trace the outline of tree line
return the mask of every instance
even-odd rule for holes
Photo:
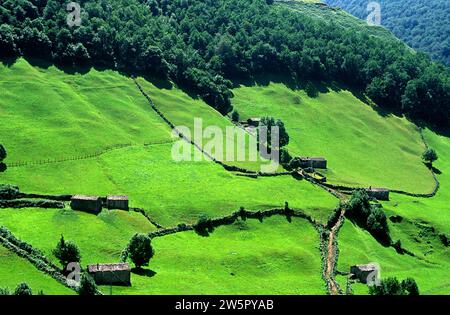
[[[372,35],[360,28],[342,25],[331,19],[322,19],[263,0],[77,0],[81,6],[81,26],[67,26],[66,0],[5,0],[0,6],[0,52],[4,57],[21,55],[47,59],[66,66],[99,66],[171,80],[198,95],[209,104],[224,114],[231,112],[232,82],[237,79],[250,79],[267,72],[280,73],[299,82],[322,81],[338,81],[365,93],[381,106],[439,125],[448,125],[450,109],[450,94],[449,69],[434,63],[424,54],[417,53],[393,38]]]

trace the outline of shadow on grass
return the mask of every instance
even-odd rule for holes
[[[140,276],[151,277],[155,276],[157,273],[154,271],[150,269],[136,268],[132,268],[131,271],[132,273]]]
[[[140,76],[160,89],[173,89],[173,84],[169,79],[150,75],[148,73],[136,71],[128,71],[125,69],[118,69],[111,63],[106,62],[98,63],[86,63],[82,65],[74,66],[38,58],[23,56],[16,56],[12,57],[0,57],[0,61],[4,66],[9,67],[14,65],[20,57],[23,57],[31,66],[46,70],[53,66],[66,74],[71,75],[79,74],[83,75],[89,73],[93,69],[100,72],[111,70],[116,71],[120,74],[127,77]]]
[[[293,90],[303,90],[312,98],[318,97],[320,93],[327,93],[331,90],[337,92],[344,90],[350,91],[353,95],[364,103],[370,105],[374,105],[367,97],[361,87],[354,87],[343,83],[342,80],[332,81],[310,80],[297,79],[284,73],[260,73],[251,77],[249,76],[231,78],[234,88],[242,85],[251,87],[256,85],[269,86],[270,82],[281,83]],[[71,66],[36,58],[25,57],[24,58],[33,66],[45,69],[54,66],[65,73],[70,75],[79,74],[85,74],[94,69],[100,72],[108,70],[113,70],[126,77],[140,76],[160,89],[173,89],[173,84],[170,78],[154,76],[144,72],[134,71],[128,71],[122,68],[117,68],[112,62],[90,63],[80,66]],[[417,119],[408,118],[408,120],[420,127],[429,129],[443,136],[450,137],[450,128],[446,127],[441,127],[426,123]],[[371,106],[380,116],[385,117],[393,115],[400,117],[404,116],[401,112],[395,109],[384,106]],[[194,99],[200,99],[198,92],[190,86],[185,84],[177,84],[177,87]],[[14,56],[12,57],[0,57],[0,62],[7,67],[11,67],[16,62],[20,56]]]

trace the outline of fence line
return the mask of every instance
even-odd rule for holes
[[[86,154],[78,156],[71,156],[63,158],[55,159],[51,159],[31,161],[20,161],[12,162],[7,164],[8,168],[22,167],[25,166],[40,165],[57,163],[64,162],[82,160],[98,157],[110,151],[129,147],[141,145],[143,144],[131,143],[126,144],[118,144],[107,146],[100,150],[93,153]],[[163,140],[165,141],[151,142],[147,142],[143,143],[144,146],[157,145],[162,144],[171,143],[172,141]]]

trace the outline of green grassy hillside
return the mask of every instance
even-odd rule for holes
[[[375,262],[379,264],[381,268],[381,277],[384,278],[394,276],[401,280],[410,277],[415,279],[422,294],[450,294],[450,283],[447,274],[448,274],[449,262],[450,257],[447,250],[438,242],[432,241],[437,253],[430,257],[426,257],[425,261],[423,257],[417,258],[399,254],[392,248],[385,248],[373,239],[371,235],[355,226],[349,221],[344,224],[339,234],[339,257],[338,270],[344,272],[349,272],[352,265]],[[401,232],[403,246],[418,254],[418,244],[411,248],[411,243],[405,242],[405,232]],[[355,294],[367,294],[368,290],[367,286],[357,283],[354,287]],[[399,235],[395,230],[393,235]],[[345,282],[342,278],[341,283]]]
[[[1,246],[0,247],[0,288],[7,288],[11,291],[14,291],[18,284],[25,282],[30,286],[34,294],[36,294],[40,291],[47,295],[68,295],[75,293],[71,290],[60,284],[50,277],[44,274],[39,271],[25,259],[21,258],[14,253]]]
[[[361,101],[348,91],[343,90],[321,93],[315,98],[308,97],[304,90],[293,90],[280,83],[271,83],[266,86],[241,86],[233,91],[235,95],[233,103],[243,118],[263,116],[267,115],[282,119],[290,136],[289,152],[295,156],[323,156],[327,158],[329,169],[327,173],[328,178],[332,183],[364,187],[377,186],[403,190],[418,193],[429,193],[434,187],[434,182],[429,172],[421,160],[421,155],[425,148],[416,126],[404,119],[392,115],[382,116],[375,109]]]
[[[8,162],[56,159],[92,154],[106,147],[117,144],[166,142],[171,140],[170,130],[150,108],[135,86],[132,80],[115,72],[90,70],[87,74],[68,75],[52,66],[47,69],[32,66],[22,58],[9,67],[0,64],[0,114],[4,123],[0,129],[0,138],[3,144],[8,150]]]
[[[97,216],[70,210],[38,209],[29,209],[1,209],[0,214],[0,225],[6,226],[17,237],[24,240],[40,250],[55,263],[59,263],[52,253],[62,234],[68,240],[74,241],[78,246],[82,255],[81,264],[84,266],[95,263],[116,262],[120,261],[121,253],[128,243],[129,239],[136,233],[147,233],[157,229],[142,215],[134,212],[128,213],[124,211],[109,211],[105,210]]]
[[[265,219],[263,224],[253,219],[238,222],[230,226],[219,227],[208,237],[202,237],[192,232],[185,232],[154,239],[155,256],[148,269],[152,271],[149,276],[132,274],[133,286],[128,288],[113,288],[113,294],[273,294],[324,294],[325,290],[321,274],[321,261],[318,246],[319,238],[317,233],[307,221],[300,219],[293,219],[292,223],[288,223],[285,218],[280,216]],[[109,288],[104,287],[105,293],[109,293]]]
[[[181,222],[194,223],[204,213],[212,217],[228,214],[242,206],[255,210],[274,207],[282,207],[287,200],[291,207],[302,209],[324,223],[339,200],[305,181],[299,181],[289,176],[277,177],[263,177],[256,179],[241,177],[226,171],[220,166],[208,161],[196,162],[174,162],[171,157],[171,144],[164,144],[145,147],[141,146],[116,150],[96,158],[87,160],[12,168],[0,175],[0,181],[18,184],[23,191],[39,193],[64,194],[92,194],[96,195],[125,194],[130,196],[130,205],[146,209],[151,217],[164,226],[173,226]]]

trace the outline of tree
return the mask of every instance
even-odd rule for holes
[[[0,144],[0,164],[7,156],[7,154],[6,150],[2,144]]]
[[[280,163],[284,165],[288,165],[292,159],[292,157],[289,152],[286,148],[281,148],[280,151]]]
[[[410,278],[405,279],[400,283],[398,279],[394,277],[390,277],[381,281],[380,285],[369,286],[369,294],[372,295],[419,295],[419,289],[414,279]]]
[[[131,239],[127,247],[126,251],[130,258],[137,268],[141,268],[143,266],[148,266],[150,259],[154,256],[154,251],[151,244],[151,239],[147,235],[143,234],[135,234]]]
[[[262,117],[258,130],[258,142],[261,141],[261,133],[263,127],[267,130],[267,138],[264,144],[262,145],[266,145],[269,149],[279,149],[289,144],[290,139],[285,127],[284,123],[279,119],[275,121],[274,117]],[[272,128],[277,126],[279,133],[279,147],[272,147]]]
[[[413,278],[407,278],[401,282],[401,286],[404,291],[405,294],[410,295],[419,295],[419,289],[417,284]]]
[[[426,149],[422,156],[422,159],[426,162],[431,164],[438,159],[438,158],[437,154],[435,150],[431,148],[427,148],[429,149]]]
[[[97,287],[95,282],[91,275],[90,275],[86,272],[81,275],[80,284],[78,288],[78,294],[83,296],[87,296],[96,295],[97,293]]]
[[[397,278],[393,277],[391,277],[380,281],[380,285],[376,285],[372,286],[369,287],[369,294],[372,295],[403,295],[403,290],[400,283]]]
[[[240,116],[238,112],[238,110],[237,112],[236,110],[232,112],[231,118],[233,122],[238,122],[240,120]]]
[[[69,241],[65,241],[64,237],[62,234],[60,240],[53,251],[54,256],[58,259],[63,267],[64,270],[70,262],[80,262],[81,258],[79,249],[78,248],[74,243]]]
[[[32,294],[32,289],[25,283],[20,283],[16,288],[14,292],[14,295],[23,296],[31,296]]]

